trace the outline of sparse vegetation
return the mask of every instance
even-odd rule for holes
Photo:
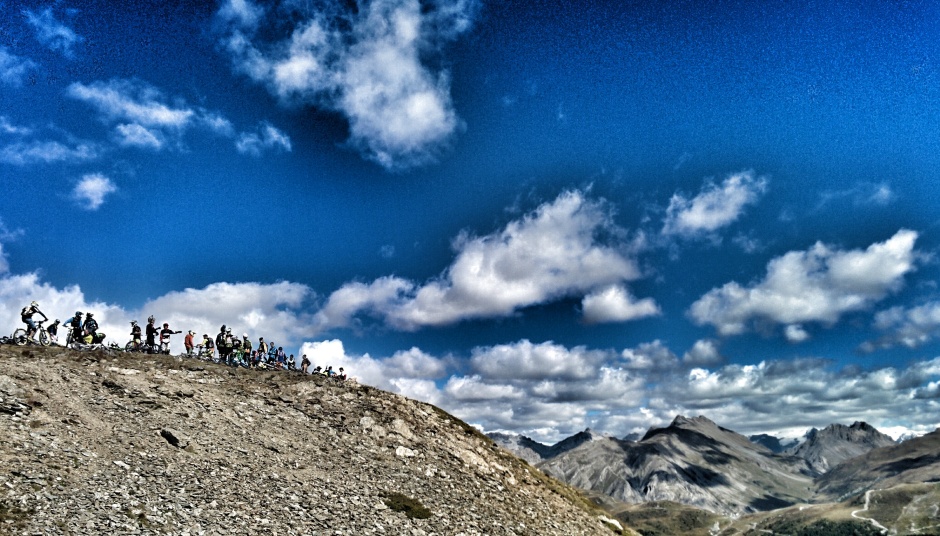
[[[384,502],[391,510],[403,513],[408,517],[414,519],[425,519],[431,517],[431,511],[417,500],[397,492],[387,492],[384,496],[385,498]]]

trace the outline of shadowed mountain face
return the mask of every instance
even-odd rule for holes
[[[838,424],[833,424],[821,430],[812,429],[808,434],[805,441],[794,447],[790,448],[785,452],[804,459],[816,473],[822,474],[846,460],[862,455],[876,448],[892,446],[896,444],[893,439],[864,422],[856,422],[850,426]]]
[[[875,488],[889,488],[902,484],[929,482],[940,482],[940,429],[929,434],[897,444],[872,450],[862,455],[844,462],[820,477],[818,481],[819,497],[823,499],[835,500]]]
[[[704,417],[689,418],[679,416],[666,428],[652,429],[638,443],[609,438],[596,438],[542,463],[538,466],[551,475],[575,486],[604,494],[624,502],[673,501],[729,515],[777,508],[808,500],[812,496],[813,484],[809,466],[801,458],[776,454],[741,435],[720,427]]]

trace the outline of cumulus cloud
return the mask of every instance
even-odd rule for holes
[[[92,211],[99,209],[104,202],[107,196],[117,191],[117,187],[110,179],[103,175],[99,174],[87,174],[78,182],[72,192],[72,197],[82,208]]]
[[[652,298],[638,300],[622,285],[613,285],[585,296],[582,300],[582,308],[584,320],[589,323],[622,322],[661,314],[660,308]]]
[[[617,240],[624,233],[613,222],[601,203],[588,200],[582,192],[571,191],[508,224],[501,230],[479,238],[463,233],[455,240],[456,258],[441,277],[421,285],[396,277],[383,277],[371,283],[349,283],[333,293],[319,314],[321,325],[325,328],[349,325],[357,314],[364,313],[380,318],[396,329],[413,330],[423,327],[446,325],[473,318],[506,317],[522,308],[572,296],[585,296],[640,277],[640,272],[627,247]],[[630,304],[630,312],[636,317],[657,307],[650,300]],[[622,309],[603,311],[608,314],[623,313],[623,301],[614,304]],[[600,304],[589,308],[592,313],[599,315]]]
[[[74,46],[84,40],[76,32],[56,19],[50,6],[38,13],[28,10],[22,11],[27,21],[34,29],[36,38],[40,43],[52,50],[60,53],[66,57],[72,58]]]
[[[910,348],[917,348],[940,336],[940,302],[932,301],[911,308],[895,307],[880,312],[875,315],[874,327],[886,334],[876,340],[864,342],[860,349],[867,352],[879,349],[889,348],[900,345]]]
[[[290,153],[292,148],[290,138],[283,132],[266,122],[262,122],[259,127],[257,132],[246,132],[241,134],[236,142],[236,148],[241,153],[259,157],[264,150],[282,150]]]
[[[693,198],[687,198],[679,193],[674,194],[666,210],[666,216],[662,233],[666,235],[675,235],[687,237],[694,237],[713,232],[734,222],[740,217],[747,206],[755,203],[767,188],[767,179],[763,177],[756,177],[753,171],[744,171],[731,175],[719,185],[710,182],[706,183],[701,192]]]
[[[726,359],[720,354],[717,341],[710,339],[702,339],[695,342],[692,348],[687,351],[683,356],[682,361],[684,365],[694,367],[706,367],[721,364]]]
[[[748,287],[732,282],[710,291],[693,303],[689,310],[690,317],[698,324],[712,324],[723,336],[744,333],[754,321],[761,320],[787,325],[791,335],[798,339],[805,332],[798,324],[809,322],[835,323],[844,313],[866,309],[903,285],[903,276],[915,269],[916,254],[914,248],[918,233],[908,230],[901,230],[886,241],[873,244],[866,249],[844,251],[819,243],[804,251],[793,251],[769,261],[765,278]]]
[[[256,4],[248,0],[230,0],[223,3],[217,14],[224,49],[232,55],[235,69],[264,86],[283,102],[309,104],[342,113],[348,120],[351,144],[361,150],[364,155],[389,169],[400,169],[428,163],[447,145],[460,124],[451,99],[449,73],[438,65],[443,45],[469,29],[477,4],[471,0],[438,0],[423,4],[415,0],[381,0],[352,8],[341,4],[284,4],[277,7]]]
[[[18,87],[22,85],[24,79],[29,72],[38,66],[30,60],[18,56],[9,51],[7,47],[0,45],[0,82],[9,86]]]

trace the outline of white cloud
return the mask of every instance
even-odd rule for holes
[[[940,302],[932,301],[910,308],[894,307],[876,314],[874,324],[877,329],[887,333],[874,341],[869,341],[863,344],[862,350],[871,351],[901,345],[910,348],[917,348],[940,336]]]
[[[260,156],[263,151],[268,149],[281,150],[290,152],[292,148],[290,138],[283,132],[266,122],[263,122],[259,125],[258,132],[246,132],[241,134],[236,142],[236,148],[240,153],[255,156]]]
[[[0,82],[10,86],[17,87],[21,86],[25,77],[29,71],[34,69],[38,66],[29,59],[22,58],[12,53],[4,46],[0,44]]]
[[[629,348],[622,351],[621,356],[623,360],[623,365],[628,369],[634,370],[655,371],[671,371],[678,367],[680,363],[676,355],[661,341],[657,339],[649,343],[645,343],[641,344],[635,348]]]
[[[107,82],[97,81],[87,85],[76,82],[67,87],[67,96],[85,102],[97,109],[107,120],[122,121],[150,128],[181,129],[189,125],[197,112],[185,106],[175,107],[164,103],[165,97],[158,89],[144,82],[118,79],[114,79]]]
[[[622,322],[661,314],[660,308],[652,298],[638,300],[622,285],[612,285],[606,288],[587,295],[582,300],[582,308],[585,321],[589,323]]]
[[[0,162],[21,166],[33,164],[66,163],[74,163],[93,160],[99,157],[100,150],[96,145],[85,142],[62,142],[50,140],[33,140],[16,142],[0,148]]]
[[[369,158],[389,169],[405,168],[430,162],[446,146],[460,125],[450,96],[448,71],[434,65],[443,45],[468,29],[477,3],[465,0],[444,0],[423,4],[415,0],[384,0],[370,3],[354,10],[335,5],[290,4],[269,12],[247,0],[231,0],[221,5],[216,18],[224,29],[223,46],[232,54],[236,70],[265,85],[271,93],[287,103],[305,103],[340,112],[347,118],[350,128],[350,144],[358,148]],[[268,42],[260,35],[279,36]],[[285,20],[297,21],[293,26],[283,24]]]
[[[45,46],[52,50],[57,51],[67,57],[73,57],[73,47],[84,39],[75,32],[56,19],[52,12],[52,8],[47,8],[37,14],[29,10],[24,10],[23,13],[29,23],[35,30],[36,39]]]
[[[26,136],[33,133],[33,129],[16,125],[10,122],[6,116],[0,116],[0,133],[19,136]]]
[[[734,222],[741,216],[746,206],[755,203],[767,188],[767,179],[763,177],[755,177],[753,171],[743,171],[730,176],[719,185],[708,182],[699,194],[689,200],[678,192],[670,199],[662,232],[666,235],[674,235],[693,237],[713,232]]]
[[[844,313],[866,309],[903,285],[903,276],[915,268],[914,243],[918,235],[915,231],[901,230],[887,241],[873,244],[865,250],[840,251],[819,242],[806,251],[793,251],[770,261],[765,278],[749,287],[732,282],[708,292],[690,307],[689,314],[696,323],[714,325],[722,335],[739,334],[747,330],[752,322],[759,319],[789,325],[815,321],[832,324]]]
[[[796,343],[804,342],[810,338],[809,334],[800,324],[792,324],[785,327],[784,335],[789,342]]]
[[[596,366],[604,360],[606,353],[599,351],[588,351],[584,346],[571,349],[549,342],[534,344],[527,340],[523,340],[517,343],[474,349],[470,363],[474,369],[490,379],[559,380],[586,379],[595,375]]]
[[[72,192],[72,197],[84,209],[93,211],[99,209],[108,195],[117,191],[116,185],[108,178],[100,174],[87,174],[78,182]]]
[[[683,355],[682,361],[684,365],[694,367],[706,367],[721,364],[725,359],[720,353],[718,347],[718,342],[711,339],[702,339],[695,342],[692,348]]]
[[[162,134],[158,131],[153,131],[145,127],[135,123],[136,124],[120,124],[115,127],[116,134],[120,145],[144,148],[148,148],[158,150],[163,147]]]
[[[509,316],[522,308],[572,296],[581,296],[640,277],[640,271],[624,245],[615,240],[624,233],[613,222],[601,203],[589,201],[580,191],[565,192],[552,202],[543,204],[531,213],[509,223],[500,231],[478,238],[464,233],[455,240],[456,257],[443,276],[420,286],[400,278],[383,277],[370,284],[350,283],[333,293],[320,313],[323,328],[347,325],[360,311],[378,317],[397,329],[409,330],[455,323],[465,319]],[[642,301],[633,305],[641,312],[650,310],[655,304]],[[612,244],[605,244],[599,239],[601,235],[611,237]]]

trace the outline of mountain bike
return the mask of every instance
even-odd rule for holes
[[[24,328],[19,328],[14,331],[13,336],[14,344],[22,346],[27,344],[28,342],[37,343],[43,346],[48,346],[50,343],[50,338],[46,330],[42,325],[45,320],[35,322],[38,326],[34,335],[37,337],[38,341],[35,339],[30,339],[27,335],[27,330]]]

